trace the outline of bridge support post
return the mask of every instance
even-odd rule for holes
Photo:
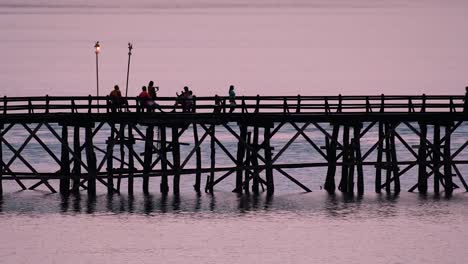
[[[386,121],[384,125],[385,130],[384,134],[385,140],[385,149],[384,147],[385,153],[385,158],[386,160],[384,168],[386,172],[386,176],[385,189],[387,193],[391,193],[391,178],[392,172],[391,168],[393,165],[391,158],[391,154],[390,133],[390,124]]]
[[[418,153],[418,192],[422,194],[426,194],[427,192],[428,185],[427,184],[427,173],[426,169],[427,151],[427,125],[424,123],[420,122],[419,125],[420,129],[420,133]]]
[[[3,136],[2,132],[3,128],[3,124],[0,124],[0,198],[3,194],[3,162],[4,164],[3,157],[3,147],[2,149],[3,143]]]
[[[107,156],[107,188],[108,194],[112,194],[114,189],[113,178],[113,152],[115,141],[115,123],[110,123],[111,134],[107,142],[107,150],[106,148]]]
[[[270,142],[271,133],[270,132],[270,128],[271,127],[267,126],[264,129],[264,140],[265,162],[265,171],[267,190],[267,195],[272,195],[274,192],[274,180],[273,176],[272,157],[272,150]]]
[[[78,193],[79,191],[80,184],[81,168],[81,153],[80,132],[80,127],[78,126],[74,126],[73,151],[74,153],[73,176],[72,183],[72,192],[74,193]]]
[[[173,180],[173,193],[177,196],[180,192],[180,152],[179,137],[178,128],[176,127],[172,127],[172,143],[173,163],[173,169],[174,173]]]
[[[236,178],[236,186],[234,191],[238,193],[242,193],[242,180],[243,176],[244,156],[246,151],[245,148],[245,142],[247,142],[247,128],[245,125],[241,124],[239,127],[240,131],[240,138],[237,145],[237,154],[236,161],[237,159]]]
[[[376,169],[375,190],[376,193],[381,193],[382,172],[382,168],[383,164],[382,165],[383,155],[383,149],[385,137],[384,132],[384,125],[382,121],[379,121],[378,138],[377,154]]]
[[[253,174],[252,191],[255,195],[259,193],[259,183],[258,162],[258,157],[257,159],[259,147],[258,149],[259,128],[255,125],[253,133],[252,148],[252,154],[251,158]]]
[[[128,145],[126,145],[124,140],[125,136],[125,123],[121,123],[119,127],[118,136],[119,140],[120,154],[120,159],[119,176],[117,180],[117,191],[120,192],[121,188],[120,189],[121,185],[123,171],[125,163],[125,147]]]
[[[448,196],[452,195],[453,189],[452,172],[452,168],[451,147],[451,126],[446,124],[445,129],[445,133],[444,154],[444,166],[445,192],[446,196]]]
[[[439,124],[435,124],[433,128],[434,129],[433,148],[433,160],[434,188],[434,192],[436,195],[439,194],[440,188],[439,186],[440,182],[440,152],[441,148],[440,131],[440,126]]]
[[[195,153],[196,157],[196,176],[194,188],[197,193],[201,192],[200,191],[201,181],[201,149],[199,145],[196,149]],[[199,143],[198,133],[197,124],[195,123],[193,123],[193,127],[194,143],[196,147]]]
[[[355,159],[357,171],[357,185],[358,195],[363,195],[364,193],[364,183],[363,168],[362,161],[363,163],[361,152],[360,138],[360,134],[362,126],[362,123],[360,123],[354,127],[354,139]]]
[[[251,169],[245,168],[244,183],[244,187],[243,187],[245,192],[248,193],[250,192],[249,186],[250,180],[251,175],[253,175],[250,170]],[[243,165],[247,167],[250,167],[251,165],[251,148],[246,148],[246,157],[245,162]],[[247,132],[247,130],[246,129],[247,134],[245,143],[246,142],[250,147],[251,143],[251,132]]]
[[[153,148],[154,134],[154,126],[150,125],[146,128],[145,144],[144,153],[143,184],[142,189],[143,187],[143,193],[148,195],[149,191],[149,173],[151,169],[152,157]]]
[[[161,160],[161,170],[162,174],[161,177],[160,190],[162,194],[167,194],[169,190],[168,182],[167,167],[167,154],[166,133],[166,127],[164,126],[160,126],[160,134],[161,140],[160,144],[161,144],[160,150]]]
[[[126,143],[128,150],[128,180],[128,194],[129,196],[133,196],[134,190],[134,173],[135,169],[134,164],[134,154],[133,143],[134,145],[133,129],[132,124],[128,123],[128,139]],[[126,142],[124,140],[124,135],[122,132],[122,136],[121,138],[122,142]],[[125,125],[123,129],[122,131],[124,131],[125,127]]]
[[[60,193],[63,195],[67,195],[69,194],[70,186],[70,166],[68,139],[68,127],[65,125],[62,126],[61,148],[61,170],[60,187]]]
[[[94,150],[93,139],[93,135],[92,131],[91,126],[87,126],[85,129],[85,146],[87,162],[88,169],[88,173],[87,182],[88,182],[87,191],[89,196],[95,196],[96,194],[96,179],[97,173],[96,160],[96,156]]]
[[[347,192],[348,190],[348,182],[349,164],[350,160],[349,131],[349,126],[344,124],[343,129],[343,148],[342,153],[343,151],[342,160],[342,165],[341,178],[339,186],[339,190],[342,192]]]
[[[216,157],[215,138],[215,125],[211,125],[210,128],[210,176],[209,176],[207,189],[209,193],[213,194],[213,188],[215,173]]]
[[[339,130],[339,125],[333,125],[332,137],[331,140],[327,137],[326,139],[329,144],[327,144],[327,148],[328,166],[326,179],[324,187],[326,191],[330,193],[334,193],[336,188],[335,184],[336,164],[336,154],[338,138]]]
[[[394,191],[395,193],[399,193],[401,189],[400,184],[399,174],[399,170],[397,156],[397,152],[396,148],[395,139],[396,128],[397,124],[393,123],[391,126],[390,137],[391,161],[392,161],[391,166],[391,170],[393,174],[394,184]]]

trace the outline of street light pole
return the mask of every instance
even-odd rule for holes
[[[129,48],[128,57],[128,64],[127,73],[126,86],[126,90],[125,97],[128,97],[128,88],[129,78],[130,62],[131,57],[132,53],[132,49],[133,49],[132,43],[128,43],[128,50]]]
[[[97,97],[99,97],[99,71],[98,64],[99,66],[98,60],[98,56],[100,52],[101,48],[99,41],[97,41],[94,46],[95,50],[96,58],[96,79]],[[98,109],[98,114],[99,112],[99,99],[97,99]]]

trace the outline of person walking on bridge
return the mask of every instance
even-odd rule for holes
[[[229,92],[229,97],[230,109],[229,113],[232,113],[235,109],[236,105],[236,101],[235,100],[236,96],[235,92],[234,87],[233,85],[230,85]]]

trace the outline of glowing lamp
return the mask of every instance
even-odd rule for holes
[[[100,53],[101,47],[99,41],[97,41],[94,46],[95,50],[96,55],[97,54]]]

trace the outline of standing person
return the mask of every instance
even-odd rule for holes
[[[153,81],[150,81],[148,85],[148,92],[150,96],[153,100],[156,100],[157,94],[158,90],[159,92],[159,87],[155,87]]]
[[[111,103],[112,111],[112,112],[116,112],[116,111],[118,108],[120,112],[120,107],[121,107],[123,102],[121,93],[118,85],[115,85],[114,88],[109,95]]]
[[[234,87],[233,85],[230,85],[229,92],[229,97],[230,109],[229,113],[232,113],[235,109],[236,105],[236,101],[235,100],[236,96],[235,92]]]
[[[151,98],[148,92],[147,91],[147,87],[143,85],[141,93],[138,96],[138,98],[140,102],[142,107],[148,107],[151,100]]]

